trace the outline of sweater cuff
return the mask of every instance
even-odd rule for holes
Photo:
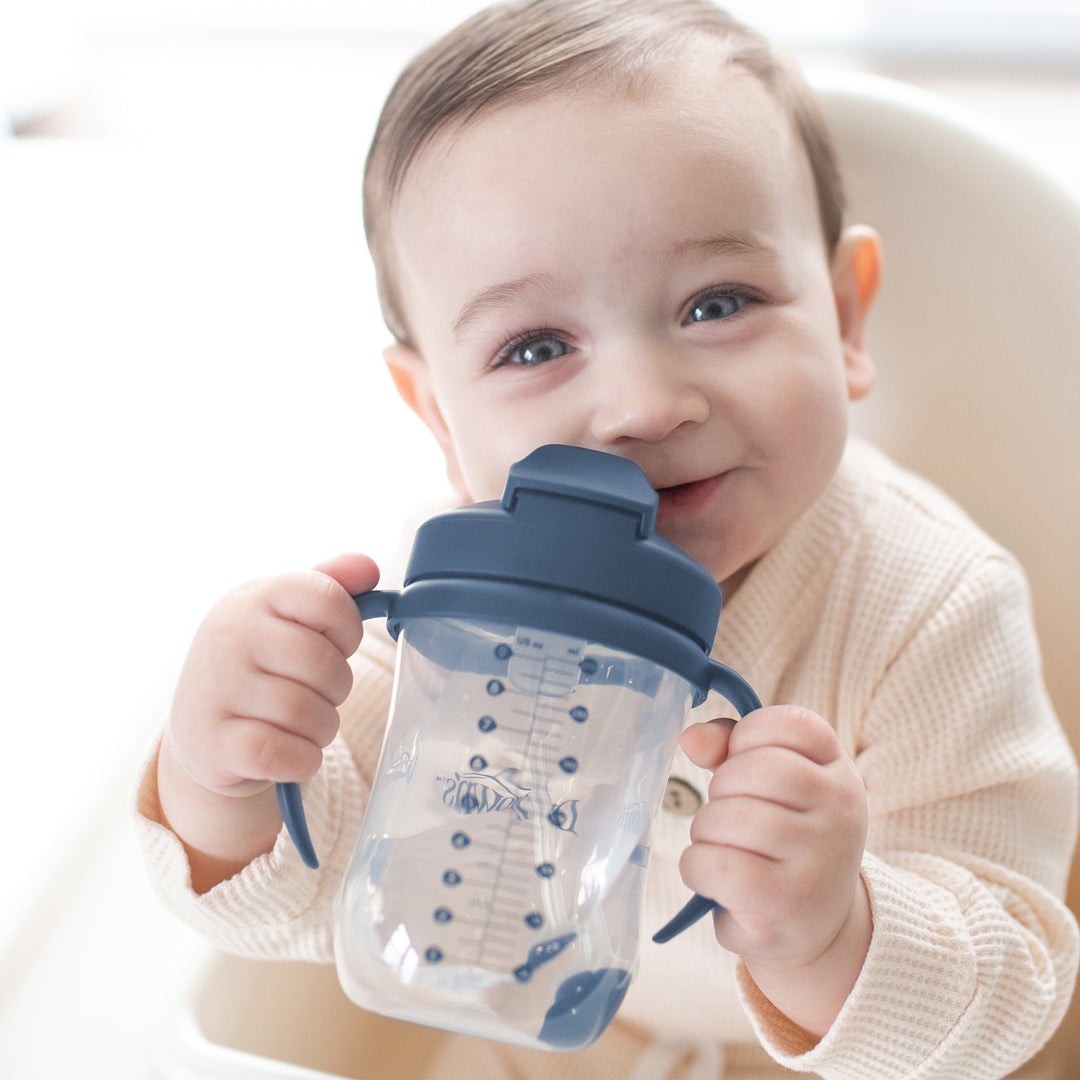
[[[830,1029],[819,1041],[778,1011],[757,987],[743,963],[737,965],[736,978],[741,998],[762,1045],[777,1062],[795,1071],[812,1071],[829,1080],[864,1080],[868,1076],[907,1076],[928,1059],[946,1038],[976,992],[973,952],[965,922],[954,898],[943,889],[895,869],[866,852],[861,872],[871,901],[873,936],[859,978]],[[927,904],[927,888],[938,894]],[[903,1033],[901,1038],[891,1038],[889,1032]]]
[[[170,909],[222,949],[254,958],[333,962],[333,901],[347,866],[367,795],[367,785],[360,779],[347,747],[340,739],[326,749],[321,770],[301,786],[305,813],[320,865],[317,870],[307,869],[283,827],[271,851],[257,858],[238,873],[201,896],[192,890],[189,861],[179,838],[164,824],[157,793],[156,774],[159,742],[155,744],[140,775],[135,796],[135,830],[153,886]]]

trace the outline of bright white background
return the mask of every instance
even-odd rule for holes
[[[440,463],[428,436],[393,396],[378,355],[384,343],[362,234],[358,189],[366,145],[381,100],[400,64],[427,38],[476,8],[466,0],[379,3],[344,0],[93,0],[0,0],[0,132],[0,235],[0,452],[4,521],[0,544],[3,770],[0,810],[0,1077],[147,1076],[145,1043],[202,946],[159,911],[139,874],[123,812],[136,757],[157,724],[188,641],[206,607],[235,581],[311,563],[343,549],[390,553],[411,510],[442,492]],[[833,3],[744,1],[732,9],[783,39],[810,64],[864,67],[921,82],[968,106],[1080,195],[1080,5],[1071,1],[837,0]]]

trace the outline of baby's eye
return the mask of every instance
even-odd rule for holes
[[[711,292],[700,297],[692,303],[687,319],[688,323],[702,322],[727,319],[737,314],[746,306],[748,299],[745,295],[735,292]]]
[[[498,352],[497,366],[507,365],[529,367],[542,365],[568,354],[571,350],[570,346],[559,337],[545,333],[516,338]]]

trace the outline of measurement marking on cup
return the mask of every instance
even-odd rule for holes
[[[507,877],[504,871],[502,862],[489,860],[475,864],[476,868],[493,880],[497,874],[504,873],[502,884],[509,888],[520,888],[520,877]],[[510,853],[512,862],[520,863],[531,858],[531,848]]]
[[[515,707],[514,715],[521,718],[525,728],[526,744],[523,755],[531,770],[532,787],[552,774],[553,761],[551,760],[553,735],[560,730],[566,714],[562,707],[541,700],[533,702],[530,708]]]
[[[485,945],[491,945],[508,948],[512,950],[520,951],[520,934],[517,927],[513,927],[509,922],[499,922],[485,930]]]
[[[528,708],[516,707],[512,710],[513,717],[519,717],[528,725],[523,729],[509,729],[513,730],[519,730],[522,734],[535,735],[535,729],[534,724],[539,723],[545,725],[550,728],[558,723],[560,718],[559,711],[556,706],[538,702]],[[540,709],[545,709],[549,712],[549,716],[537,715]]]
[[[498,872],[503,864],[501,860],[484,859],[478,861],[473,864],[474,868],[484,873],[488,873],[493,874]],[[512,853],[515,857],[526,856],[532,849],[531,848],[521,849]],[[481,846],[478,843],[477,847]]]
[[[517,928],[501,930],[497,927],[492,927],[487,933],[490,941],[497,944],[504,943],[511,947],[517,940],[519,936]]]
[[[529,890],[521,887],[504,886],[500,891],[502,895],[519,903],[525,900],[531,895]]]
[[[505,676],[483,682],[489,696],[500,698],[501,714],[480,716],[476,722],[478,743],[470,753],[479,772],[493,759],[498,739],[513,739],[520,755],[516,782],[530,793],[527,817],[499,816],[500,820],[477,821],[469,833],[469,881],[475,887],[466,915],[468,934],[457,946],[474,953],[478,965],[498,959],[499,966],[522,982],[531,977],[533,970],[557,956],[575,939],[573,933],[531,946],[522,960],[521,945],[550,920],[560,921],[561,898],[556,868],[560,840],[548,821],[553,802],[547,785],[576,771],[577,759],[568,753],[564,741],[570,723],[568,698],[581,677],[580,652],[571,652],[572,641],[523,637],[519,634]],[[566,655],[550,655],[565,649]]]
[[[502,856],[506,850],[506,845],[496,843],[490,840],[479,840],[473,846],[475,850],[492,852]],[[479,860],[476,865],[486,868],[498,870],[504,861],[501,857],[494,860],[486,859]],[[515,853],[532,850],[531,847],[519,847]]]
[[[500,854],[507,850],[507,846],[511,847],[510,853],[515,859],[528,854],[533,850],[532,844],[525,845],[519,844],[513,846],[509,840],[506,845],[499,846],[487,841],[480,841],[474,846],[477,850],[494,852]],[[474,865],[485,870],[497,871],[501,866],[504,860],[500,858],[493,858],[489,856],[485,856],[476,860]]]
[[[519,954],[509,949],[489,948],[484,951],[490,956],[506,965],[511,965]]]
[[[532,895],[528,889],[518,886],[502,883],[499,890],[501,896],[514,900],[519,903]]]

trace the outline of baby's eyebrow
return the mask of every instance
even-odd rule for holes
[[[460,310],[452,328],[455,337],[459,339],[468,327],[486,312],[508,307],[531,291],[552,292],[556,286],[555,280],[550,274],[536,273],[508,281],[495,284],[485,289],[467,301]]]
[[[687,255],[755,255],[775,258],[776,250],[759,238],[750,233],[733,233],[707,237],[695,237],[681,241],[674,246],[672,253],[676,258]]]

